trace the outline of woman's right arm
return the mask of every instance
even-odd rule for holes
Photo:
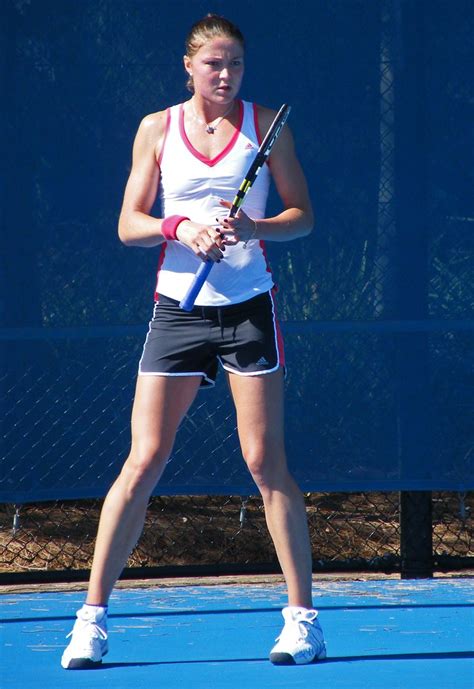
[[[125,190],[118,226],[119,239],[127,246],[153,247],[162,243],[165,239],[161,232],[162,220],[148,215],[155,201],[160,181],[160,170],[158,162],[159,154],[163,145],[166,127],[166,110],[145,117],[142,121],[137,132],[133,147],[132,167]]]
[[[126,246],[153,247],[167,241],[162,232],[163,219],[151,217],[149,213],[155,201],[160,181],[160,168],[158,162],[165,136],[167,113],[163,111],[145,117],[141,123],[134,141],[132,167],[126,187],[118,225],[119,238]],[[200,224],[185,220],[178,225],[179,235],[178,239],[187,246],[198,256],[204,260],[209,259],[217,262],[223,255],[220,248],[223,244],[223,238],[214,227]]]

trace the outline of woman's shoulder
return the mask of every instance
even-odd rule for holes
[[[260,129],[264,131],[268,130],[268,129],[276,116],[277,112],[276,110],[261,105],[253,102],[253,106],[255,109]]]
[[[278,112],[278,111],[271,108],[266,107],[259,104],[253,103],[253,106],[255,110],[257,124],[260,138],[268,131],[274,120]],[[285,126],[280,138],[286,139],[289,135],[289,131],[287,126]]]
[[[159,157],[166,135],[169,124],[169,116],[170,108],[165,109],[145,115],[140,122],[135,139],[134,150],[147,154],[152,151],[156,157]]]
[[[170,123],[170,113],[172,109],[179,108],[179,104],[175,106],[171,106],[161,110],[145,115],[140,122],[137,134],[137,139],[144,142],[146,144],[150,144],[161,147],[163,141]]]
[[[169,108],[151,113],[144,116],[141,121],[139,127],[144,133],[153,134],[161,133],[166,129],[167,122],[169,115]]]

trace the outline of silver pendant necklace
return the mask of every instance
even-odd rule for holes
[[[190,101],[192,110],[194,118],[200,123],[205,126],[205,131],[209,134],[214,134],[214,133],[222,121],[233,109],[234,105],[234,100],[224,114],[208,123],[198,116],[195,110],[192,98]]]

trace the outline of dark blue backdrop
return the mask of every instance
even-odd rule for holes
[[[304,490],[472,489],[472,346],[473,100],[471,87],[473,10],[471,1],[417,3],[394,0],[303,1],[293,7],[280,0],[236,3],[129,0],[2,0],[1,9],[2,131],[6,134],[2,154],[4,179],[0,266],[2,439],[0,501],[17,502],[103,495],[121,465],[129,443],[128,423],[136,368],[152,304],[157,250],[125,249],[116,238],[116,222],[130,165],[131,143],[141,117],[187,97],[182,62],[184,36],[192,22],[210,10],[223,13],[239,24],[247,40],[247,68],[242,97],[276,108],[284,101],[293,106],[290,122],[316,210],[317,226],[312,236],[301,241],[267,248],[280,289],[278,297],[288,358],[287,439],[291,466]],[[232,408],[222,378],[215,392],[203,393],[182,425],[175,452],[157,493],[251,494],[255,491],[240,457]],[[278,199],[271,195],[269,214],[278,210]]]

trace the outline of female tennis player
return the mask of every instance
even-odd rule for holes
[[[272,277],[265,256],[264,241],[289,241],[311,233],[313,216],[305,178],[296,156],[290,131],[285,127],[235,218],[227,217],[232,199],[276,113],[238,98],[244,71],[244,40],[238,28],[223,17],[209,15],[193,26],[187,38],[184,64],[192,97],[187,101],[143,118],[134,141],[132,170],[126,186],[119,224],[119,237],[126,246],[161,247],[154,308],[139,367],[133,410],[131,452],[103,504],[86,603],[78,612],[70,642],[61,659],[65,669],[93,668],[107,652],[107,605],[112,589],[141,533],[149,497],[161,475],[172,450],[177,429],[201,386],[213,386],[219,362],[223,367],[236,409],[238,432],[243,456],[263,499],[267,523],[287,585],[289,605],[283,609],[284,628],[269,656],[273,664],[305,664],[326,657],[323,635],[312,602],[311,552],[303,496],[288,471],[284,445],[283,381],[284,359],[282,340],[275,314]],[[179,307],[202,260],[215,264],[190,313]],[[271,176],[284,208],[274,217],[264,217]],[[153,217],[150,212],[159,193],[162,218]]]

